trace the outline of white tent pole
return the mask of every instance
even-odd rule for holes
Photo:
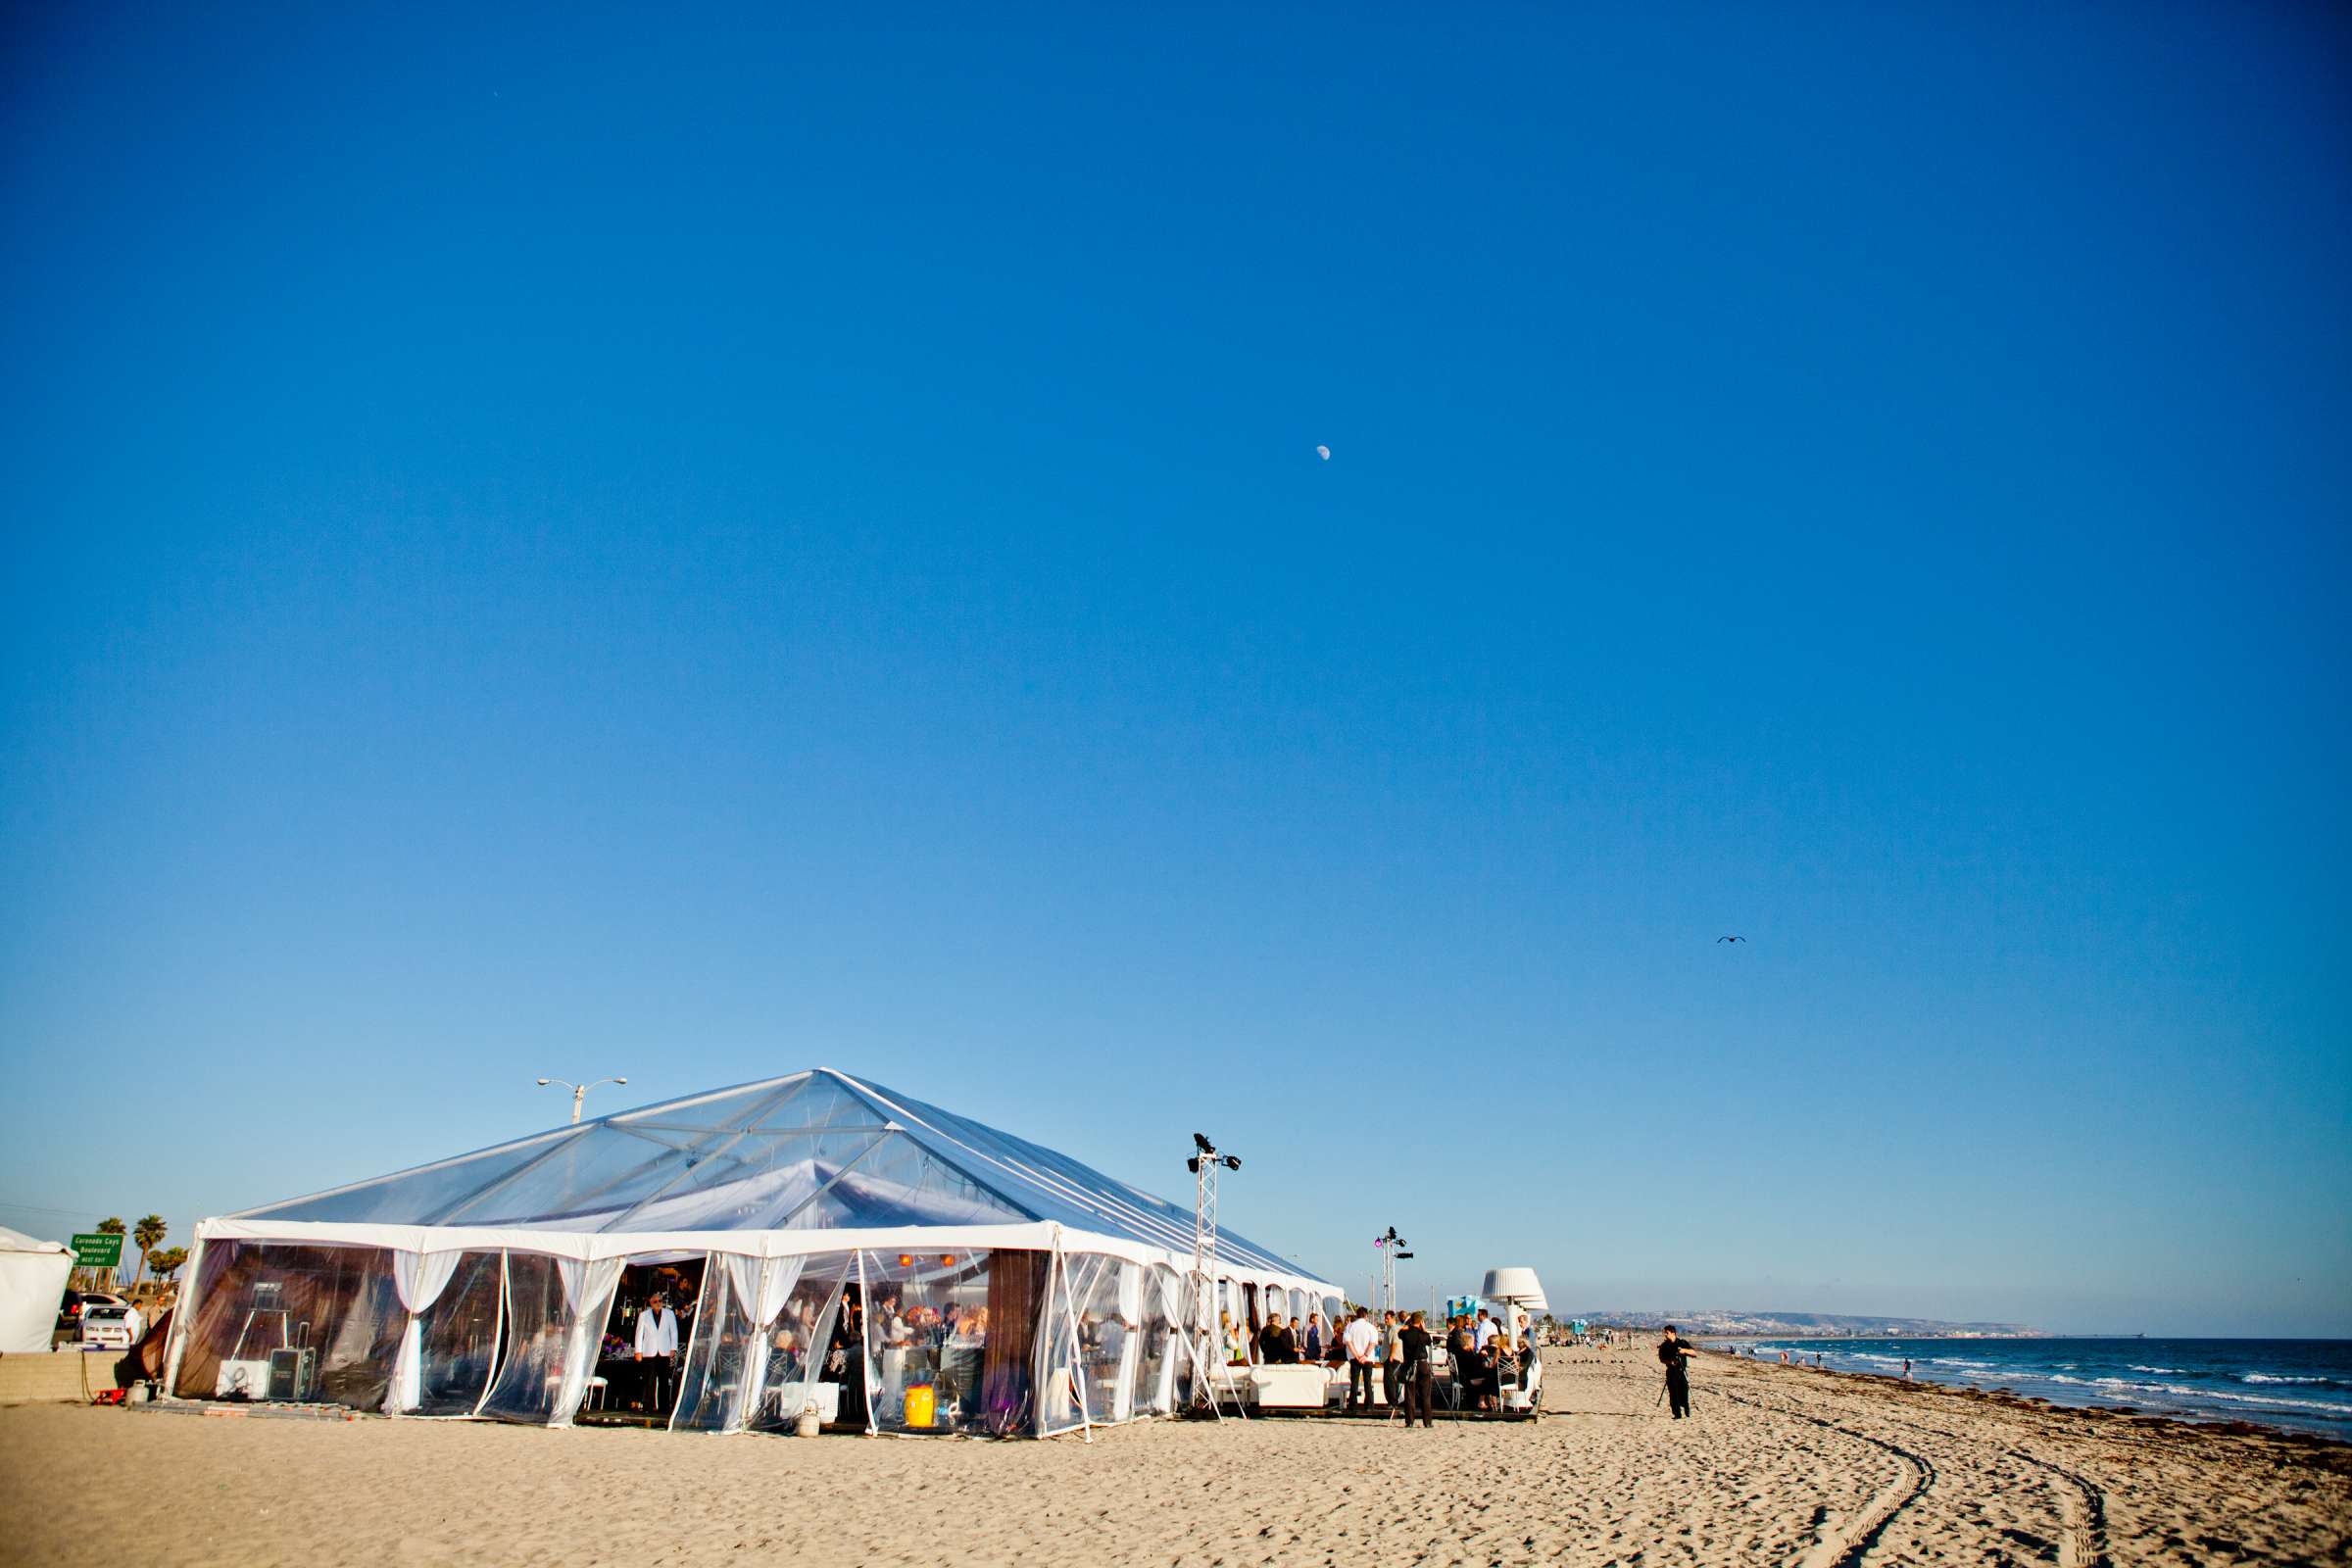
[[[187,1286],[174,1307],[172,1331],[169,1345],[162,1388],[166,1397],[175,1396],[178,1371],[193,1322],[193,1307],[198,1298],[206,1242],[200,1226],[193,1250],[184,1267],[187,1271]]]
[[[710,1298],[712,1254],[705,1253],[703,1287],[697,1297],[697,1314],[689,1333],[688,1344],[679,1369],[677,1395],[673,1399],[672,1413],[663,1430],[672,1432],[682,1406],[688,1372],[692,1365],[693,1348],[698,1341]],[[732,1295],[732,1281],[725,1279],[722,1270],[722,1287]],[[706,1371],[706,1388],[710,1380]]]
[[[775,1260],[763,1257],[756,1274],[756,1297],[746,1311],[747,1318],[754,1322],[755,1332],[738,1374],[738,1386],[735,1406],[722,1430],[729,1433],[744,1431],[756,1417],[764,1387],[766,1370],[771,1354],[773,1320],[764,1323],[758,1321],[760,1306],[768,1290],[770,1273],[777,1265]],[[733,1284],[730,1270],[729,1287]]]
[[[508,1313],[509,1284],[508,1252],[500,1250],[500,1286],[494,1325],[493,1349],[489,1374],[471,1414],[478,1417],[496,1387],[506,1356],[499,1351],[499,1343],[503,1336]]]
[[[1081,1417],[1082,1442],[1091,1444],[1091,1423],[1084,1378],[1079,1371],[1083,1348],[1071,1293],[1066,1257],[1057,1239],[1055,1256],[1056,1272],[1061,1284],[1066,1322],[1072,1337],[1072,1352],[1069,1372],[1077,1396]]]
[[[870,1337],[872,1330],[873,1307],[865,1265],[865,1251],[861,1248],[856,1255],[860,1295],[860,1328],[861,1383],[866,1412],[867,1436],[877,1435],[878,1427],[874,1414],[873,1384],[878,1367],[871,1353]]]

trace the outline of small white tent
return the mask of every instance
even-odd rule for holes
[[[0,1354],[49,1350],[54,1327],[72,1265],[70,1250],[58,1243],[41,1241],[0,1226]]]

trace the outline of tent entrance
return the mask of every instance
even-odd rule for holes
[[[612,1317],[595,1355],[594,1370],[574,1425],[667,1428],[677,1404],[682,1378],[701,1319],[709,1260],[706,1253],[634,1258],[621,1271]]]

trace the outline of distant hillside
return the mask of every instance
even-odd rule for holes
[[[2045,1331],[2019,1324],[1987,1322],[1948,1322],[1936,1320],[1782,1311],[1692,1309],[1670,1311],[1594,1310],[1571,1314],[1589,1322],[1653,1330],[1671,1322],[1687,1335],[1717,1336],[1836,1336],[1859,1338],[2047,1338]]]

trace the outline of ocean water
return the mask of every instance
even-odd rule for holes
[[[1835,1370],[1900,1377],[1905,1357],[1913,1362],[1913,1379],[2010,1392],[2071,1405],[2129,1406],[2141,1411],[2199,1419],[2254,1422],[2352,1442],[2352,1341],[2053,1338],[2007,1340],[1771,1340],[1756,1344],[1757,1357],[1776,1359],[1785,1348],[1793,1360],[1820,1357]]]

